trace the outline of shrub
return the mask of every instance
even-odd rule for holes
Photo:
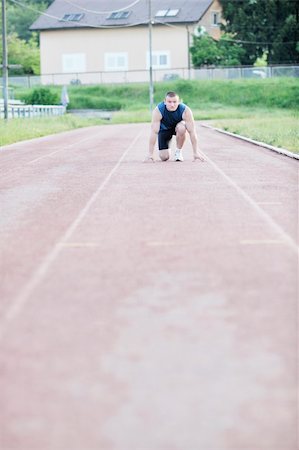
[[[60,102],[58,94],[49,88],[41,87],[37,88],[27,94],[22,95],[22,99],[26,104],[47,105],[52,105],[59,104]]]
[[[104,97],[98,97],[94,95],[89,96],[82,94],[74,94],[70,96],[70,100],[69,109],[91,109],[114,110],[120,110],[122,105],[120,101],[112,99]]]

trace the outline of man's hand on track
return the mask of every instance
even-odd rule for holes
[[[149,156],[146,157],[143,162],[146,163],[152,162],[150,163],[155,163],[155,161],[154,157],[149,155]]]
[[[193,162],[196,162],[198,159],[200,162],[204,162],[206,161],[204,157],[198,152],[194,154],[193,157]]]

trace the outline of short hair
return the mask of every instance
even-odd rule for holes
[[[177,97],[175,96],[179,97],[177,93],[173,91],[170,91],[166,93],[165,98],[168,97]]]

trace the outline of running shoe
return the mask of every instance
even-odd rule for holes
[[[182,155],[182,151],[180,150],[176,150],[175,155],[175,161],[179,161],[183,162],[184,160],[183,156]]]

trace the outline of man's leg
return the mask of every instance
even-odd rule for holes
[[[172,139],[173,131],[169,130],[170,131],[160,131],[158,135],[159,155],[159,156],[162,161],[166,161],[169,160],[171,154],[171,150],[169,147],[169,143]]]
[[[182,121],[178,123],[175,130],[176,132],[176,145],[175,160],[178,161],[183,161],[182,148],[186,138],[186,128],[185,123],[186,122]]]
[[[162,161],[166,161],[169,160],[169,159],[171,155],[171,149],[168,148],[168,149],[159,150],[159,156]]]

